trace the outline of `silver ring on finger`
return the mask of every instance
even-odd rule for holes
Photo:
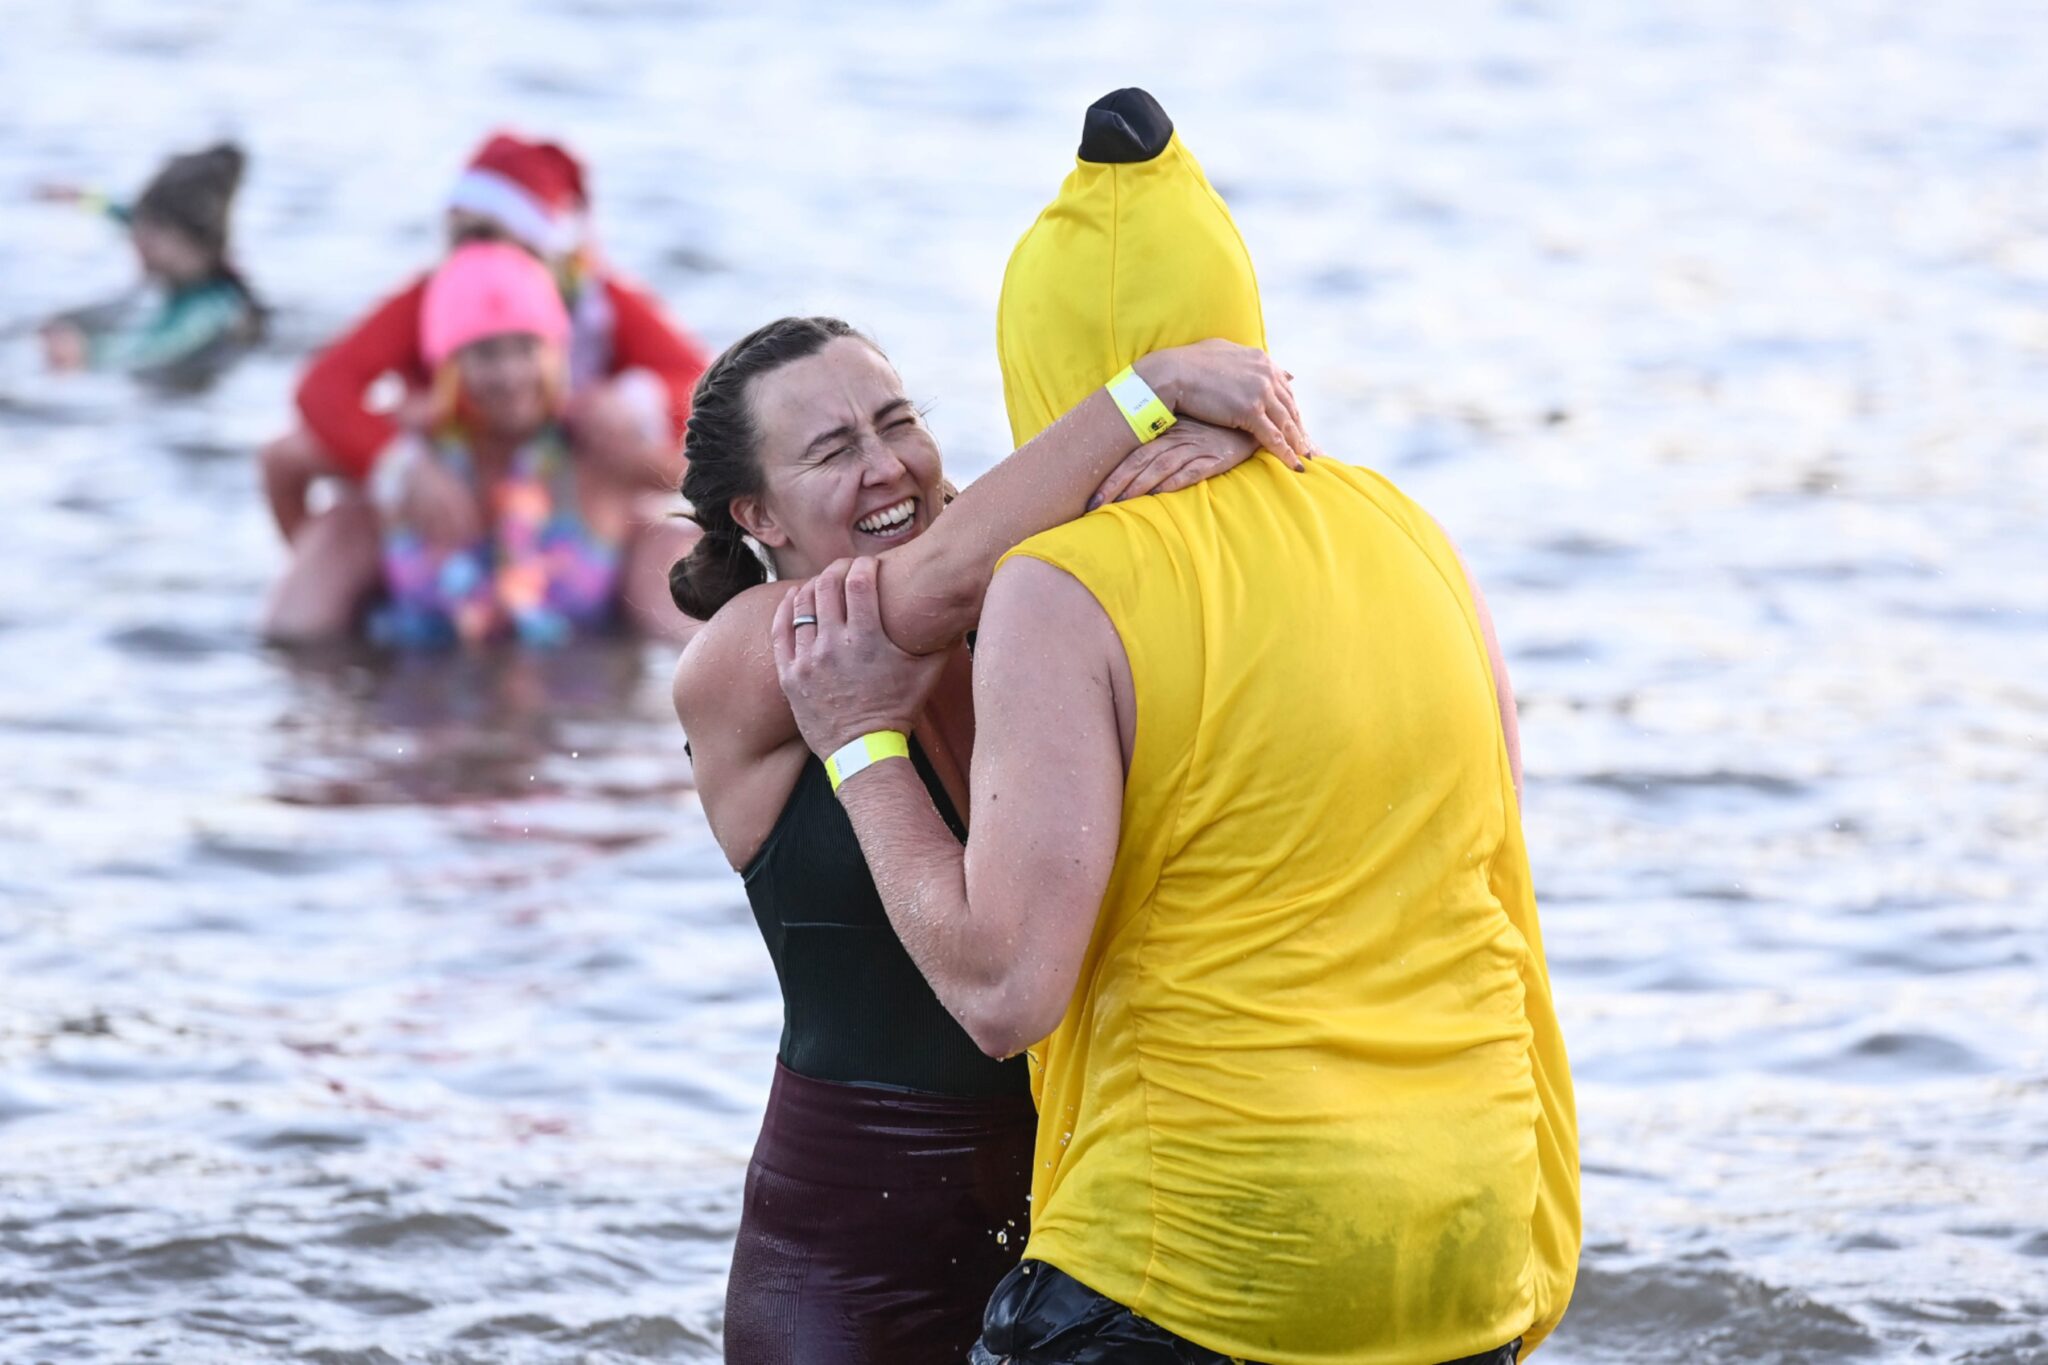
[[[813,615],[799,615],[793,618],[792,627],[817,626],[818,618]]]

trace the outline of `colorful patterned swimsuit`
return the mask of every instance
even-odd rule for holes
[[[507,634],[525,644],[544,647],[562,644],[579,632],[601,631],[613,621],[618,593],[622,547],[597,535],[578,514],[574,465],[561,431],[552,427],[514,453],[507,475],[487,492],[490,533],[476,544],[453,551],[434,546],[410,529],[386,530],[383,558],[388,600],[371,618],[371,638],[378,643],[407,648],[431,648],[474,643]],[[438,442],[434,455],[475,484],[477,476],[467,448],[457,441]]]

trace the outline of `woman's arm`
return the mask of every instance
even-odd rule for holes
[[[613,314],[612,374],[643,369],[658,378],[663,388],[663,413],[668,429],[663,446],[675,456],[664,482],[672,490],[680,481],[683,467],[679,454],[695,385],[712,358],[696,338],[673,322],[652,296],[610,277],[604,281]]]
[[[320,353],[308,367],[297,388],[296,401],[302,418],[342,475],[359,482],[365,478],[400,428],[391,416],[367,409],[368,390],[386,373],[397,372],[413,387],[425,373],[418,343],[419,318],[425,289],[425,277],[388,299]]]
[[[1088,499],[1115,467],[1140,444],[1107,389],[1098,390],[972,485],[915,542],[881,555],[880,596],[884,629],[902,650],[923,655],[948,647],[973,627],[997,559],[1023,539],[1083,514]],[[1209,422],[1249,432],[1296,469],[1313,452],[1302,432],[1286,374],[1263,351],[1214,340],[1150,354],[1133,366],[1169,407]]]
[[[683,653],[674,678],[673,699],[678,717],[691,739],[699,793],[715,835],[732,866],[743,869],[772,828],[807,755],[763,644],[776,605],[796,583],[780,582],[753,587],[722,607]],[[1236,466],[1255,452],[1254,437],[1185,418],[1164,435],[1129,455],[1090,499],[1090,505],[1180,487]],[[878,572],[880,560],[855,561]]]
[[[690,743],[693,775],[709,825],[731,867],[741,871],[754,858],[786,803],[808,755],[776,673],[769,632],[777,605],[796,583],[772,582],[748,589],[724,605],[691,639],[678,662],[671,686],[676,715]]]
[[[1101,389],[978,481],[916,541],[878,557],[878,590],[888,634],[907,653],[935,653],[973,627],[996,560],[1011,546],[1043,529],[1080,515],[1104,478],[1139,444],[1112,398]],[[809,754],[777,675],[769,634],[777,607],[797,583],[782,581],[752,587],[726,604],[698,631],[678,661],[671,694],[679,721],[690,739],[699,794],[715,836],[732,866],[742,869],[759,849]],[[1212,340],[1148,356],[1135,367],[1165,403],[1213,425],[1249,430],[1277,453],[1308,452],[1284,373],[1263,352]],[[1211,441],[1190,443],[1190,464],[1202,461]]]

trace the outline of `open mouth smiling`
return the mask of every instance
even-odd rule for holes
[[[899,539],[910,530],[914,524],[919,501],[916,497],[909,497],[860,518],[855,524],[856,529],[864,534],[882,539]]]

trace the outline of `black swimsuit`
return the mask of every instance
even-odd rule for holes
[[[996,1061],[983,1054],[938,1000],[893,931],[851,825],[818,759],[810,758],[776,824],[743,874],[748,897],[781,983],[786,1015],[778,1059],[788,1068],[809,1078],[855,1084],[875,1084],[952,1096],[1025,1095],[1029,1084],[1023,1059]],[[939,813],[956,837],[965,842],[966,830],[922,749],[913,742],[910,756]]]
[[[1025,1239],[1035,1118],[1024,1060],[994,1061],[983,1054],[938,1001],[891,928],[853,830],[818,760],[809,759],[767,840],[743,873],[748,896],[783,988],[785,1021],[775,1079],[752,1161],[726,1300],[726,1359],[751,1365],[958,1365],[977,1338],[989,1293],[1020,1256]],[[913,741],[911,758],[947,825],[964,840],[964,828],[922,751]]]

